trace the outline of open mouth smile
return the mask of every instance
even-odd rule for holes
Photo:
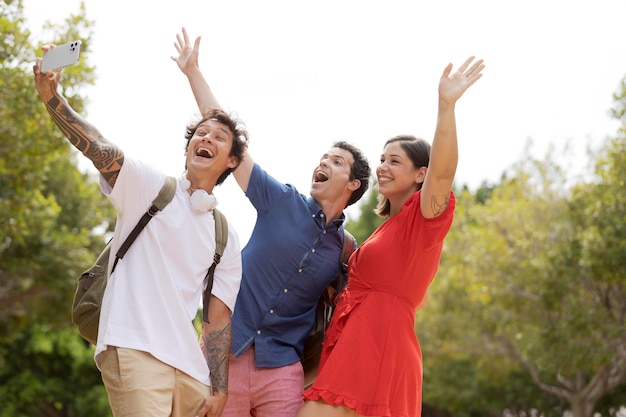
[[[196,147],[195,155],[200,157],[207,158],[212,158],[214,157],[214,153],[209,149],[204,147],[198,147],[197,149]]]

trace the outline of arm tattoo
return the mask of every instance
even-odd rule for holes
[[[104,138],[95,127],[90,124],[71,109],[65,100],[60,100],[55,96],[46,103],[46,108],[52,119],[73,146],[83,153],[86,157],[92,161],[94,165],[103,176],[108,183],[113,186],[123,163],[124,156],[120,149]]]
[[[211,380],[214,391],[218,391],[228,395],[228,377],[230,353],[232,338],[232,328],[230,323],[224,329],[217,331],[212,331],[207,334],[202,336],[205,349],[205,358],[209,367]]]
[[[448,205],[450,196],[447,193],[443,198],[443,202],[439,201],[436,196],[433,196],[431,200],[431,206],[435,217],[438,216],[444,212]]]

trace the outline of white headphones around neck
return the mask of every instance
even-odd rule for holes
[[[207,212],[214,209],[217,205],[217,200],[213,194],[210,194],[206,191],[202,189],[191,189],[191,183],[185,176],[181,181],[182,187],[186,190],[192,190],[190,197],[190,202],[193,209],[198,212],[201,213]]]

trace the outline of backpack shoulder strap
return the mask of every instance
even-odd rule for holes
[[[323,294],[323,298],[325,303],[330,306],[334,305],[335,299],[339,293],[346,285],[348,269],[348,261],[351,255],[354,251],[357,243],[355,238],[351,233],[344,229],[344,235],[342,251],[339,261],[340,265],[340,270],[336,277],[326,289]]]
[[[228,237],[228,225],[227,220],[223,213],[214,208],[213,212],[215,220],[215,231],[216,247],[213,262],[207,273],[206,277],[207,283],[206,288],[203,294],[203,321],[209,324],[208,315],[208,307],[213,284],[214,273],[217,265],[220,261],[227,243]]]
[[[347,274],[348,265],[348,261],[351,255],[356,248],[356,240],[351,233],[344,229],[344,236],[343,247],[341,256],[340,260],[342,272]]]
[[[174,194],[175,194],[177,182],[175,178],[167,175],[165,182],[156,198],[153,200],[151,209],[156,212],[164,209],[167,204],[172,201]]]
[[[335,283],[336,285],[336,290],[335,294],[338,294],[342,290],[346,283],[346,279],[348,270],[348,261],[351,255],[354,251],[356,247],[356,240],[353,235],[344,228],[344,236],[342,252],[340,258],[340,273],[339,273]]]
[[[227,220],[225,216],[220,210],[214,209],[213,211],[215,220],[216,236],[216,249],[215,258],[217,256],[216,263],[219,263],[219,259],[222,256],[227,243],[228,237],[228,225]]]
[[[116,258],[113,265],[111,273],[115,270],[115,267],[119,259],[122,259],[134,241],[142,230],[155,214],[164,209],[167,204],[172,200],[176,190],[176,178],[167,175],[165,182],[159,192],[159,193],[152,202],[151,206],[142,217],[118,250],[116,254]]]

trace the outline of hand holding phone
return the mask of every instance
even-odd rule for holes
[[[79,60],[81,41],[77,40],[50,49],[44,53],[42,61],[41,71],[45,72],[74,64]]]

